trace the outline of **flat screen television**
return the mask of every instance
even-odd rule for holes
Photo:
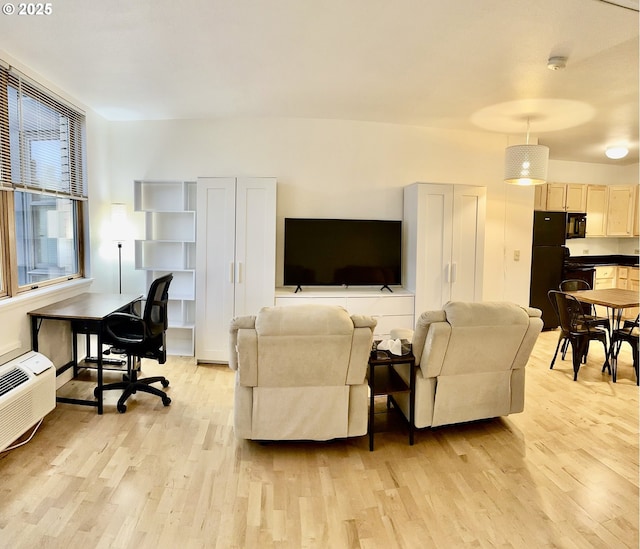
[[[401,284],[402,225],[400,221],[344,219],[285,218],[284,237],[284,285],[300,287],[304,285],[315,286],[340,285],[347,286],[370,286],[377,285],[390,290],[389,286]]]

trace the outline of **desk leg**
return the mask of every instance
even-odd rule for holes
[[[31,333],[32,345],[32,349],[37,352],[38,350],[38,334],[39,330],[38,321],[39,319],[35,316],[31,316]]]
[[[73,375],[75,379],[78,375],[79,371],[78,363],[79,365],[78,354],[78,347],[77,342],[78,332],[74,323],[72,326],[72,349],[73,371]]]
[[[98,345],[97,354],[97,397],[98,401],[97,406],[98,410],[98,414],[103,414],[103,392],[102,388],[103,384],[103,368],[102,345],[102,327],[98,328],[97,339],[97,347]]]

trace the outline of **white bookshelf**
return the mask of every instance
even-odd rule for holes
[[[147,288],[155,278],[170,273],[174,275],[169,291],[167,343],[167,353],[173,355],[194,356],[195,309],[196,181],[179,181],[135,180],[134,185],[134,211],[145,213],[145,239],[135,241],[135,268],[146,272]]]

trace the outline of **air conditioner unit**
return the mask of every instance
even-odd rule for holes
[[[0,451],[6,448],[48,413],[56,407],[56,376],[55,367],[49,359],[40,353],[31,351],[5,364],[0,366]]]

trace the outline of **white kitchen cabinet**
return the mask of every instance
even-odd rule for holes
[[[587,216],[586,221],[586,237],[601,237],[606,235],[607,214],[608,194],[608,188],[604,185],[587,185],[586,212]]]
[[[134,185],[134,210],[145,214],[145,239],[135,241],[135,268],[146,271],[146,282],[148,288],[153,280],[168,273],[173,273],[173,278],[169,290],[167,344],[167,354],[193,356],[194,352],[195,294],[195,279],[196,183],[192,181],[179,181],[135,180]]]
[[[415,295],[415,318],[425,311],[439,309],[449,300],[482,301],[483,285],[484,235],[485,227],[486,188],[475,186],[417,183],[404,188],[403,244],[403,262],[404,288]]]
[[[608,187],[607,226],[607,236],[616,236],[620,237],[629,236],[633,236],[634,201],[636,189],[634,185],[616,185]]]
[[[202,177],[197,180],[197,241],[196,286],[198,297],[196,308],[196,359],[205,362],[228,362],[229,357],[228,342],[229,324],[233,317],[257,314],[260,307],[274,305],[275,283],[275,256],[276,182],[275,178]]]
[[[377,323],[373,336],[378,339],[388,338],[392,329],[414,329],[414,296],[409,292],[403,289],[394,288],[393,293],[377,288],[329,288],[321,288],[305,289],[297,294],[291,288],[281,288],[276,291],[275,304],[279,306],[290,306],[311,303],[318,303],[343,306],[350,314],[360,314],[374,317]]]

